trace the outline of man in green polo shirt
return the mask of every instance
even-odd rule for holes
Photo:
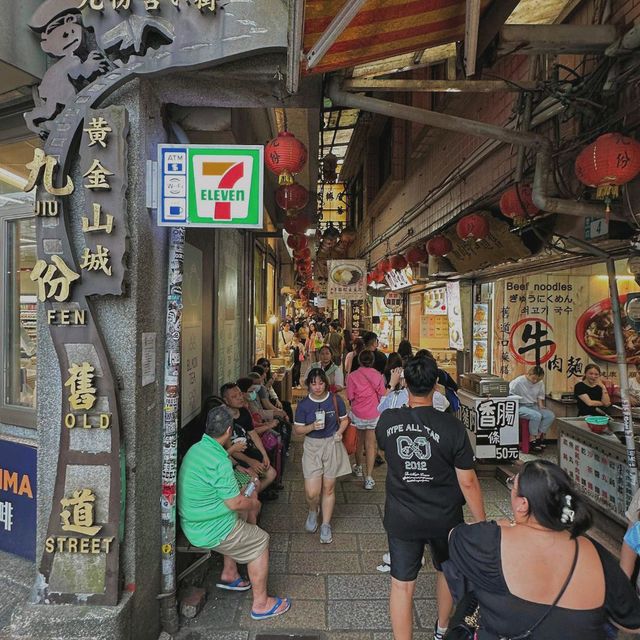
[[[226,407],[220,406],[211,410],[208,415],[204,434],[200,442],[193,445],[184,457],[178,476],[178,508],[183,532],[192,545],[212,549],[224,555],[224,564],[219,587],[239,591],[253,589],[253,603],[251,614],[252,619],[266,619],[285,613],[290,607],[290,600],[286,598],[269,597],[267,593],[269,535],[256,525],[247,523],[239,514],[257,514],[260,508],[256,493],[248,498],[241,494],[225,446],[229,441],[232,433],[233,419]],[[247,564],[250,583],[241,580],[236,563]]]

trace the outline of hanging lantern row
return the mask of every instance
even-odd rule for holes
[[[619,187],[633,180],[640,172],[640,143],[634,139],[618,133],[608,133],[600,136],[580,152],[575,161],[575,174],[582,184],[596,189],[596,198],[606,201],[606,212],[610,212],[610,201],[619,195]]]
[[[439,257],[445,257],[452,249],[452,243],[448,238],[442,235],[437,235],[428,240],[426,244],[426,249],[429,255]]]
[[[298,140],[294,135],[287,131],[279,132],[276,138],[268,142],[265,146],[265,163],[268,169],[278,176],[280,185],[293,183],[293,176],[301,171],[307,161],[307,150],[304,144]]]
[[[409,249],[405,254],[406,261],[410,264],[417,264],[423,262],[427,262],[429,255],[426,249],[423,245],[418,245]]]
[[[287,218],[284,223],[284,229],[290,234],[304,234],[312,225],[312,220],[306,214],[298,214]]]

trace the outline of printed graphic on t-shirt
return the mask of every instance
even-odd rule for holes
[[[398,455],[404,466],[402,481],[408,483],[426,483],[431,482],[435,479],[429,470],[429,461],[432,455],[432,442],[440,443],[440,435],[427,426],[414,423],[405,424],[402,423],[390,426],[386,430],[386,437],[396,436],[396,447]]]

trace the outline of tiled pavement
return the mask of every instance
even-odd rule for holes
[[[292,598],[292,608],[286,615],[266,621],[255,622],[249,618],[251,595],[223,592],[213,586],[221,565],[216,558],[202,584],[208,590],[208,600],[203,611],[194,619],[184,621],[176,640],[203,640],[208,637],[220,640],[253,640],[256,633],[283,633],[318,634],[325,640],[392,640],[388,608],[390,576],[376,571],[388,546],[382,522],[386,466],[375,469],[376,487],[371,491],[364,491],[361,480],[349,476],[338,481],[336,506],[333,521],[334,543],[320,546],[318,534],[307,534],[303,528],[307,513],[300,462],[301,443],[295,442],[287,463],[285,487],[278,501],[264,504],[260,525],[271,534],[269,589],[271,594],[286,595]],[[418,579],[414,611],[415,640],[431,640],[436,608],[434,572],[428,562]],[[511,513],[507,489],[493,478],[482,479],[488,518],[503,518]]]

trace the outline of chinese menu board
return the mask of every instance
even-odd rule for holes
[[[462,322],[462,309],[460,291],[460,284],[457,280],[456,282],[447,283],[446,287],[447,297],[449,335],[449,345],[452,349],[463,350],[464,346]]]
[[[547,392],[573,391],[574,385],[581,380],[586,365],[595,361],[613,386],[617,383],[617,369],[615,365],[615,349],[608,283],[604,266],[595,265],[555,273],[523,276],[504,279],[496,282],[493,309],[492,373],[509,380],[524,373],[532,366],[538,364],[545,369],[545,384]],[[629,363],[640,361],[640,337],[626,321],[626,315],[622,322]],[[633,277],[623,275],[618,278],[619,299],[623,305],[627,293],[638,289]],[[617,264],[618,273],[623,274],[624,261]]]
[[[485,303],[476,303],[473,307],[473,316],[472,335],[473,339],[472,362],[472,369],[473,373],[488,373],[488,343],[489,321],[489,305]]]
[[[519,456],[519,437],[518,400],[517,396],[510,396],[502,398],[485,398],[473,395],[461,389],[458,393],[461,404],[458,416],[469,432],[469,437],[477,459],[482,460],[517,460]]]
[[[625,511],[633,495],[633,489],[630,485],[626,462],[623,458],[608,453],[604,448],[600,449],[592,444],[587,444],[562,433],[560,440],[560,466],[590,499],[614,514],[622,521],[626,522]]]

